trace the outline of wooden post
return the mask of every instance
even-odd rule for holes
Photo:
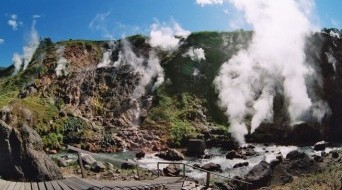
[[[137,175],[140,181],[140,174],[139,169],[139,165],[138,164],[136,165]]]
[[[208,188],[210,184],[210,172],[207,172],[206,184],[206,188]]]
[[[159,163],[158,161],[157,166],[158,177],[160,177],[160,176]]]
[[[185,169],[185,164],[183,164],[183,178],[185,178],[185,172],[186,174]]]
[[[86,177],[83,165],[82,161],[81,154],[82,153],[78,152],[78,157],[79,163],[81,170],[82,178],[85,178]]]

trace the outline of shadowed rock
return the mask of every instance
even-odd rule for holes
[[[63,177],[61,173],[59,168],[43,150],[43,144],[41,139],[37,132],[31,128],[26,125],[22,125],[21,127],[17,128],[13,128],[9,126],[4,122],[0,120],[0,176],[7,180],[20,181],[43,181],[59,179]]]

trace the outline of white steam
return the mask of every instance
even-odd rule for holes
[[[64,56],[64,46],[60,46],[57,50],[56,52],[57,56],[57,67],[55,69],[56,75],[59,76],[64,76],[68,74],[67,67],[68,63],[69,64],[66,58],[62,57]]]
[[[246,117],[251,117],[251,133],[263,122],[268,122],[273,120],[273,102],[274,96],[278,93],[283,94],[286,100],[289,115],[293,123],[302,120],[309,113],[319,121],[325,113],[318,113],[316,107],[322,107],[323,103],[312,102],[307,91],[306,80],[308,75],[313,73],[310,67],[305,61],[305,40],[311,33],[314,27],[310,22],[309,14],[311,13],[313,6],[313,2],[309,0],[305,2],[298,0],[230,0],[229,2],[236,8],[243,13],[246,22],[252,26],[254,31],[253,37],[249,46],[246,50],[241,50],[227,62],[223,64],[219,73],[214,82],[219,94],[220,105],[225,109],[230,121],[230,131],[239,143],[245,143],[244,136],[248,133]]]
[[[18,73],[22,67],[24,71],[26,69],[32,58],[32,57],[39,45],[40,41],[38,33],[35,27],[36,21],[34,20],[31,27],[31,31],[28,39],[28,43],[23,47],[23,54],[21,55],[17,53],[14,53],[12,58],[15,68],[14,74]]]
[[[192,47],[190,47],[187,52],[183,54],[183,57],[190,57],[191,60],[195,61],[199,61],[207,59],[205,57],[205,53],[203,49],[201,48],[195,48],[195,49]]]
[[[163,24],[157,23],[151,25],[151,29],[149,43],[152,47],[157,48],[159,48],[164,51],[173,51],[177,49],[180,45],[180,41],[181,43],[180,37],[185,38],[186,38],[190,35],[189,31],[183,29],[178,23],[174,22],[173,21],[172,26],[169,26],[164,23]]]
[[[98,68],[102,67],[106,67],[111,66],[112,62],[111,58],[112,56],[113,49],[116,48],[115,43],[114,41],[110,41],[108,45],[109,45],[109,49],[104,52],[103,55],[101,62],[97,65]],[[120,59],[120,55],[119,53],[119,57]]]

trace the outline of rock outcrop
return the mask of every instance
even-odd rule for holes
[[[41,139],[39,135],[32,129],[26,125],[23,125],[17,128],[13,128],[9,126],[4,122],[0,120],[0,176],[6,180],[21,181],[43,181],[59,179],[63,177],[58,167],[43,150],[43,144]]]
[[[253,189],[262,187],[267,186],[271,179],[272,172],[271,165],[264,161],[261,162],[252,168],[253,169],[249,171],[245,178],[245,180],[253,184],[251,186]]]

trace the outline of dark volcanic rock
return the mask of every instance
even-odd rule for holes
[[[270,165],[267,162],[263,161],[261,162],[252,168],[253,169],[249,171],[245,178],[248,182],[252,183],[251,188],[258,188],[263,187],[268,185],[271,179],[272,170]]]
[[[136,153],[136,155],[135,155],[137,159],[141,159],[141,158],[145,157],[145,152],[143,151],[139,151],[141,152]]]
[[[332,150],[330,153],[333,159],[334,158],[338,158],[339,156],[338,152],[336,150]]]
[[[91,171],[96,172],[96,173],[103,172],[105,169],[106,168],[104,164],[101,162],[96,161],[96,162],[93,163],[91,167]]]
[[[171,164],[169,165],[165,168],[163,170],[164,175],[167,176],[179,176],[179,175],[181,171],[181,169],[179,169],[175,164]]]
[[[184,160],[184,155],[176,150],[174,149],[170,149],[165,152],[161,152],[155,155],[163,159],[173,161]]]
[[[314,145],[314,150],[317,151],[321,151],[325,150],[326,146],[326,143],[323,141],[319,142]]]
[[[236,158],[243,159],[244,157],[236,151],[234,150],[229,151],[226,155],[226,159],[235,159]]]
[[[39,135],[31,128],[25,125],[18,128],[13,128],[7,125],[7,124],[0,120],[0,176],[7,180],[20,181],[45,181],[59,179],[63,177],[58,167],[43,150],[43,144],[41,139]]]
[[[293,160],[294,160],[306,157],[307,155],[304,153],[297,151],[299,150],[295,150],[290,152],[286,155],[286,159]]]
[[[201,168],[208,171],[218,172],[222,172],[221,166],[218,164],[212,163],[208,163],[204,165],[201,167]]]
[[[243,163],[238,163],[233,166],[233,168],[244,167],[249,165],[249,163],[247,162],[241,162]]]
[[[204,155],[204,150],[205,152],[206,146],[205,141],[200,139],[190,139],[188,142],[187,146],[187,150],[186,154],[190,156],[197,156]]]

